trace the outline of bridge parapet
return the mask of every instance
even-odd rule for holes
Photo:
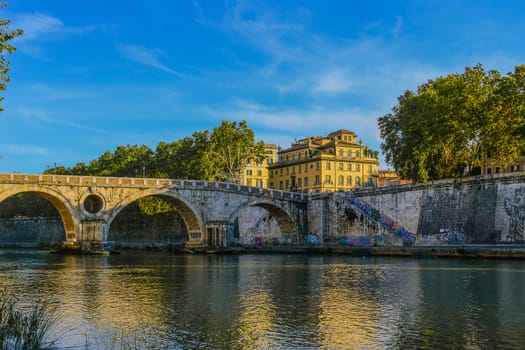
[[[38,174],[0,173],[0,183],[23,184],[67,185],[74,186],[87,186],[91,185],[95,186],[133,188],[188,188],[206,190],[220,190],[229,192],[249,194],[255,196],[257,196],[302,202],[306,202],[307,199],[303,193],[289,192],[278,190],[248,186],[225,182],[198,180],[187,180],[171,179],[149,178],[110,177],[90,176],[68,175],[46,174]]]

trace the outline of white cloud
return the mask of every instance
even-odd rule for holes
[[[81,26],[67,26],[58,18],[44,14],[38,13],[24,13],[15,15],[11,25],[12,28],[21,28],[24,30],[24,34],[16,39],[21,42],[39,40],[49,40],[58,36],[79,35],[90,32],[91,32],[97,28],[93,25]]]
[[[150,49],[143,46],[137,45],[127,45],[121,44],[117,46],[118,51],[122,54],[127,58],[138,63],[151,67],[155,68],[168,73],[181,77],[183,75],[176,71],[161,63],[157,55],[163,54],[162,50],[156,49]]]
[[[9,144],[5,144],[0,147],[7,152],[12,155],[29,155],[33,156],[36,155],[43,156],[47,156],[52,153],[45,147],[26,145]]]
[[[88,92],[80,90],[71,89],[62,89],[56,88],[48,84],[42,83],[31,83],[27,88],[27,89],[35,99],[51,101],[67,100],[89,98],[100,96],[100,94],[96,92],[90,91]]]
[[[271,131],[268,138],[264,137],[265,142],[277,143],[283,147],[288,147],[293,140],[314,135],[322,136],[338,129],[348,129],[357,133],[360,138],[374,149],[379,150],[379,142],[377,120],[380,112],[346,107],[334,108],[324,105],[314,105],[297,108],[280,109],[241,99],[234,99],[230,106],[222,108],[203,107],[197,113],[201,115],[206,115],[213,119],[219,116],[238,116],[237,120],[246,120],[248,124],[256,133],[256,138],[262,138],[265,129]],[[278,140],[285,140],[289,140],[283,144]],[[262,133],[256,132],[258,130],[264,131]]]
[[[348,71],[334,70],[325,73],[320,76],[318,82],[311,91],[315,94],[328,94],[348,92],[350,90],[351,86],[350,80],[348,76]]]
[[[72,117],[68,120],[63,120],[50,117],[46,111],[38,109],[32,108],[26,108],[22,107],[17,109],[17,113],[20,115],[24,122],[33,127],[39,128],[54,127],[63,127],[76,129],[101,134],[109,134],[106,130],[75,122],[74,122]]]

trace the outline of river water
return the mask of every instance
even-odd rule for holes
[[[525,261],[390,258],[365,258],[340,256],[276,255],[173,255],[157,253],[129,253],[107,256],[62,256],[40,251],[0,250],[0,286],[17,294],[20,305],[25,306],[40,300],[51,300],[58,303],[59,320],[49,334],[60,349],[386,349],[521,349],[525,347]]]

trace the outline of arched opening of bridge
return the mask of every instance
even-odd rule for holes
[[[66,210],[62,202],[49,194],[36,192],[22,192],[10,196],[0,201],[0,246],[5,247],[30,247],[47,248],[60,243],[66,240],[65,225],[73,226],[69,213],[64,214]],[[62,218],[61,211],[64,216]]]
[[[231,223],[231,231],[230,236],[234,244],[254,246],[272,245],[287,244],[298,240],[296,227],[291,217],[282,209],[270,203],[259,203],[240,209]]]
[[[176,198],[164,195],[153,195],[141,198],[129,204],[117,214],[117,216],[111,222],[108,235],[108,241],[115,242],[117,247],[127,249],[175,249],[182,248],[188,239],[189,233],[197,227],[200,233],[199,225],[196,221],[195,216],[191,211],[183,202]]]

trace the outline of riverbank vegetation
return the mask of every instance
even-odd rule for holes
[[[56,310],[57,304],[47,301],[41,301],[36,303],[25,311],[19,303],[14,295],[5,288],[0,290],[0,350],[23,350],[52,349],[54,341],[48,338],[49,332],[58,320]]]
[[[480,165],[488,158],[496,165],[503,168],[515,161],[520,154],[525,154],[525,65],[516,66],[514,71],[505,76],[494,70],[486,72],[481,64],[474,67],[467,67],[462,74],[452,74],[429,81],[419,86],[416,91],[406,91],[403,95],[398,97],[398,104],[392,108],[392,112],[379,118],[378,121],[382,142],[381,146],[387,162],[393,165],[403,178],[423,182],[433,179],[451,178],[461,176],[467,170]]]

